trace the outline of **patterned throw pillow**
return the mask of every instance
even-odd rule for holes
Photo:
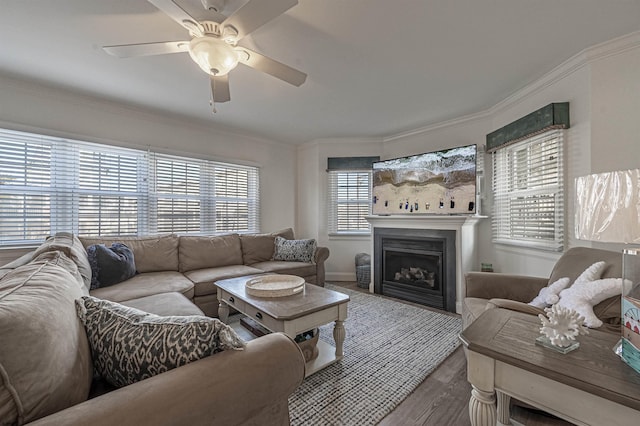
[[[275,238],[275,247],[273,260],[306,262],[309,263],[315,263],[315,255],[317,244],[315,239],[288,240],[279,236]]]
[[[76,300],[76,308],[78,315],[84,324],[91,350],[95,372],[114,386],[122,387],[225,350],[242,350],[246,344],[236,335],[234,330],[217,319],[201,316],[171,316],[163,317],[148,313],[113,302],[86,296]]]
[[[124,281],[132,277],[136,274],[136,267],[133,253],[129,247],[122,243],[113,243],[111,247],[107,247],[103,244],[98,244],[87,247],[87,255],[92,272],[91,283],[91,290],[116,284]]]

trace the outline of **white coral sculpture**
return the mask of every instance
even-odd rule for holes
[[[581,316],[574,310],[556,305],[544,309],[547,314],[547,317],[541,314],[538,315],[542,323],[542,327],[540,329],[540,333],[546,336],[553,345],[560,347],[569,347],[578,335],[583,335],[588,334],[588,330],[584,325],[584,317]]]

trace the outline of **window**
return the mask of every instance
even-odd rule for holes
[[[370,170],[329,171],[329,234],[370,234],[370,224],[365,220],[365,216],[371,213],[371,186],[372,174]]]
[[[0,129],[0,246],[7,246],[38,243],[56,232],[67,231],[82,235],[140,235],[169,232],[192,233],[259,232],[259,176],[257,167],[244,166],[76,141]]]
[[[494,196],[493,235],[493,242],[533,247],[550,250],[561,251],[564,243],[563,146],[563,130],[552,130],[496,150],[493,154],[493,192]]]

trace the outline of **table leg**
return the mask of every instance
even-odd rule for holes
[[[510,396],[503,393],[499,391],[496,391],[497,401],[497,414],[498,420],[497,425],[502,426],[507,426],[511,425],[510,416]]]
[[[336,358],[343,358],[343,344],[345,339],[346,333],[344,326],[344,321],[340,320],[336,320],[333,331],[333,335],[335,343],[336,348],[335,353]]]
[[[478,389],[476,386],[472,385],[471,397],[469,403],[469,412],[471,424],[473,426],[491,426],[496,425],[496,401],[494,392],[489,392]]]
[[[219,303],[218,314],[219,318],[223,323],[227,324],[229,313],[229,306],[222,300],[221,299]]]

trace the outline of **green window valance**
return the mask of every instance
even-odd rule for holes
[[[566,128],[570,128],[569,109],[569,102],[552,103],[517,120],[491,133],[486,136],[486,144],[487,152],[490,153],[500,148],[519,141],[520,140],[551,129]]]
[[[372,164],[380,160],[380,156],[366,156],[362,157],[329,157],[327,160],[327,171],[340,170],[361,170],[372,169]]]

